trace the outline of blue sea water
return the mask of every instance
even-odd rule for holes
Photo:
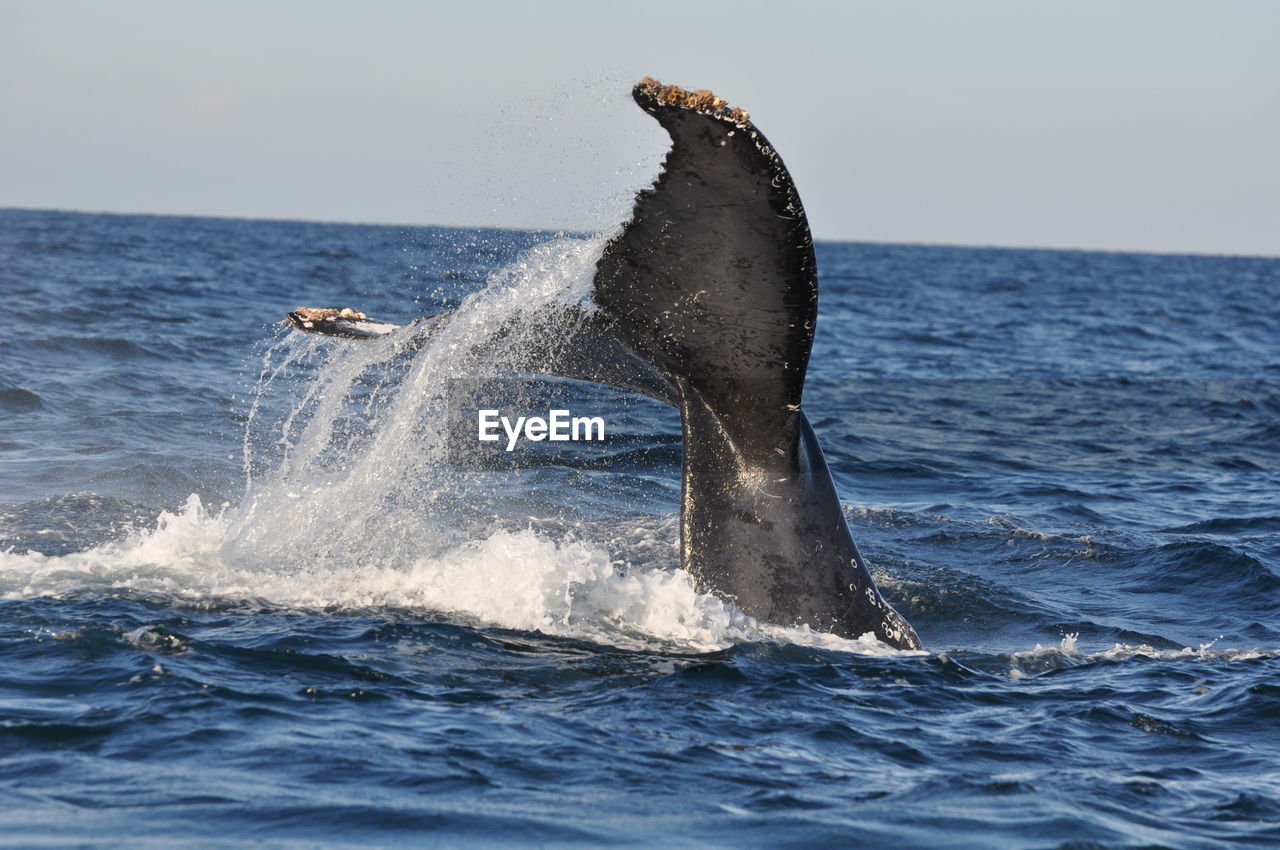
[[[821,313],[805,397],[859,542],[886,596],[914,624],[928,651],[914,654],[755,621],[694,589],[678,569],[679,421],[660,404],[606,388],[548,380],[520,402],[531,409],[554,399],[608,419],[605,442],[468,451],[456,432],[487,380],[503,377],[495,332],[509,317],[541,311],[555,335],[555,304],[580,299],[601,240],[553,234],[0,210],[0,842],[17,846],[221,847],[776,846],[1039,848],[1280,846],[1280,259],[820,243]],[[351,306],[392,322],[457,307],[446,330],[416,349],[289,333],[277,320],[296,306]]]

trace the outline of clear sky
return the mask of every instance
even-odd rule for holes
[[[625,218],[630,191],[653,177],[665,148],[665,135],[628,100],[629,85],[646,74],[689,87],[707,87],[749,111],[793,171],[817,238],[1280,255],[1280,0],[875,0],[574,2],[255,0],[0,0],[0,206],[398,223],[599,229]]]

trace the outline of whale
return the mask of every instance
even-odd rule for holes
[[[852,536],[835,483],[803,404],[803,390],[818,314],[818,269],[808,222],[797,188],[780,156],[747,114],[706,89],[689,90],[646,77],[632,88],[632,99],[666,130],[672,143],[654,183],[638,192],[628,221],[605,244],[595,268],[589,303],[566,323],[572,343],[530,347],[515,368],[618,386],[668,403],[680,411],[681,435],[680,561],[699,591],[722,598],[756,620],[857,639],[869,635],[900,650],[923,648],[914,628],[883,598]],[[391,333],[428,334],[437,315],[401,328],[354,311],[298,309],[285,317],[299,331],[370,339]]]

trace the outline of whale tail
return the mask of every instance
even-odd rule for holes
[[[817,313],[818,279],[811,236],[800,198],[779,155],[744,113],[705,90],[691,92],[646,78],[633,89],[634,100],[667,129],[673,143],[656,183],[638,194],[631,219],[606,246],[594,272],[593,309],[571,311],[571,345],[538,334],[515,368],[610,384],[638,391],[680,408],[683,434],[681,525],[682,561],[702,590],[732,600],[743,613],[780,625],[800,624],[853,638],[869,633],[898,648],[917,649],[922,645],[909,624],[882,598],[850,534],[836,488],[801,403]],[[410,348],[430,336],[447,313],[422,319],[403,329],[350,310],[298,308],[286,320],[302,331],[367,339],[394,333]]]
[[[879,594],[847,528],[841,505],[818,442],[800,406],[817,313],[818,279],[812,240],[800,198],[782,159],[746,115],[705,90],[691,92],[647,78],[633,88],[633,98],[667,130],[673,143],[656,183],[638,194],[630,221],[605,248],[596,268],[593,299],[624,345],[652,364],[677,389],[684,439],[681,518],[683,560],[701,589],[732,599],[741,611],[773,623],[799,624],[852,637],[869,633],[900,648],[920,648],[915,632]]]
[[[800,198],[781,159],[741,109],[733,109],[707,91],[689,92],[648,79],[634,87],[633,96],[669,133],[674,143],[653,186],[638,194],[631,219],[620,234],[606,245],[595,274],[594,301],[616,321],[616,333],[641,355],[719,409],[735,409],[738,424],[767,440],[800,401],[817,311],[818,284],[812,241]]]

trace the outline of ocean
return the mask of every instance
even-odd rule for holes
[[[721,600],[698,594],[679,566],[680,422],[672,409],[618,389],[505,374],[502,353],[530,341],[497,332],[513,316],[546,315],[583,298],[604,237],[546,233],[4,210],[0,219],[0,844],[27,847],[782,847],[1117,848],[1280,847],[1280,259],[818,242],[821,308],[803,404],[827,454],[853,533],[885,596],[915,627],[927,650],[913,653],[754,620]],[[477,407],[494,398],[525,411],[568,407],[607,421],[600,442],[482,444],[462,437]],[[418,347],[290,332],[279,320],[297,306],[354,308],[395,323],[454,308],[449,327]]]

